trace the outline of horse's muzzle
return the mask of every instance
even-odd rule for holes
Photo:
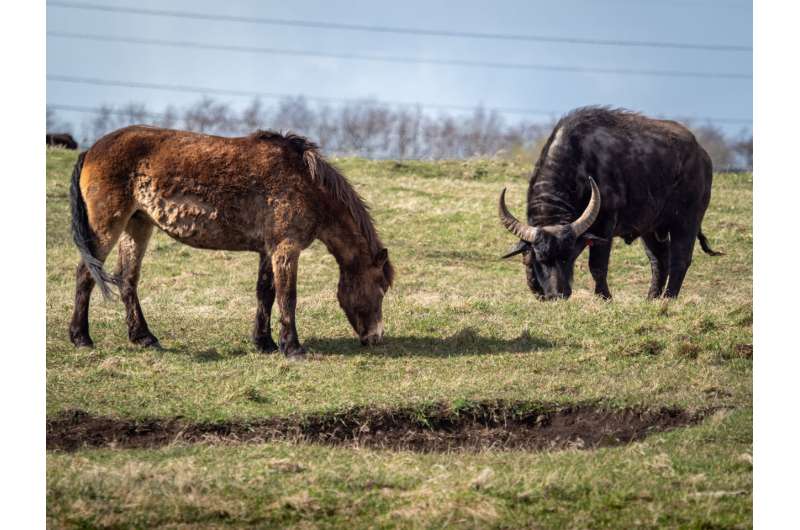
[[[377,345],[381,343],[383,338],[384,330],[382,322],[378,322],[368,333],[360,337],[360,341],[362,345],[366,346],[370,346]]]

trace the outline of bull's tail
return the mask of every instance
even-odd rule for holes
[[[701,247],[703,251],[707,254],[711,256],[717,256],[724,255],[724,253],[713,250],[710,246],[706,237],[703,233],[701,228],[698,233],[698,239]]]
[[[89,225],[88,215],[85,202],[82,196],[80,188],[80,177],[86,152],[79,153],[71,178],[70,199],[70,205],[72,217],[71,225],[73,240],[77,247],[82,259],[99,288],[104,298],[108,299],[114,296],[109,284],[119,286],[119,279],[103,270],[103,264],[94,254],[95,237]]]

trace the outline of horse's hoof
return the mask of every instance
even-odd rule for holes
[[[76,348],[94,349],[94,345],[93,341],[88,337],[75,337],[70,339]]]
[[[301,359],[305,358],[306,350],[304,347],[298,345],[293,347],[285,347],[281,350],[287,358],[287,359],[295,357]]]
[[[131,340],[134,344],[143,348],[158,350],[162,350],[164,349],[160,344],[157,338],[151,335],[136,339]]]

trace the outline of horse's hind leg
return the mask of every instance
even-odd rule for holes
[[[76,275],[76,285],[74,310],[71,322],[69,328],[69,334],[71,342],[77,347],[93,347],[93,342],[89,333],[89,327],[88,316],[91,293],[95,285],[95,281],[91,276],[83,260],[81,260],[77,268]]]
[[[81,260],[77,267],[76,276],[75,305],[69,329],[70,340],[77,347],[93,347],[93,342],[89,333],[89,320],[88,320],[90,300],[95,283],[85,263]],[[94,255],[101,263],[105,262],[106,258],[117,241],[123,228],[122,223],[115,219],[105,225],[103,230],[95,230],[97,237],[93,251]]]
[[[252,338],[258,350],[262,352],[269,352],[276,351],[278,348],[271,335],[270,323],[271,315],[271,311],[276,295],[272,266],[270,256],[262,251],[259,256],[259,268],[256,288],[257,300],[257,310]]]
[[[153,224],[140,214],[134,214],[128,222],[120,238],[119,245],[119,257],[117,274],[120,278],[120,293],[125,306],[128,335],[131,342],[138,345],[148,347],[160,347],[158,340],[150,331],[145,320],[139,301],[137,290],[142,261],[153,230]]]

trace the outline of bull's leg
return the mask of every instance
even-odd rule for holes
[[[117,273],[121,279],[120,294],[125,306],[129,340],[138,346],[161,348],[158,339],[150,332],[141,308],[137,291],[142,262],[153,228],[152,224],[140,216],[134,215],[129,221],[119,241],[119,257]]]
[[[607,300],[612,298],[607,282],[607,278],[610,255],[612,247],[612,240],[610,236],[606,242],[602,243],[595,242],[590,248],[589,257],[589,266],[590,272],[595,282],[595,294]]]
[[[659,241],[653,232],[642,236],[645,251],[650,261],[652,274],[651,283],[648,294],[649,299],[658,298],[662,293],[668,277],[669,269],[669,241]]]
[[[257,308],[253,333],[252,338],[258,350],[262,352],[269,352],[276,351],[278,348],[271,335],[270,325],[272,305],[273,305],[276,295],[272,265],[269,257],[266,253],[262,252],[259,257],[259,269],[256,289],[257,299]]]
[[[682,226],[670,230],[669,261],[669,276],[666,289],[664,296],[668,298],[673,298],[678,296],[686,273],[692,261],[692,257],[696,239],[699,228],[697,224],[692,223],[691,226]]]
[[[280,322],[281,326],[279,340],[279,350],[287,356],[299,356],[305,354],[305,349],[300,345],[295,321],[296,301],[296,285],[299,254],[303,247],[296,242],[287,240],[278,244],[272,254],[272,264],[276,296],[280,313]]]

